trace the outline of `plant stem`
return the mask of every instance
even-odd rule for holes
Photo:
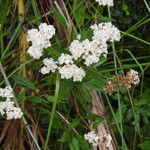
[[[58,100],[59,93],[60,81],[60,77],[58,73],[56,76],[56,83],[55,87],[56,85],[55,90],[55,99],[53,104],[51,113],[50,118],[49,124],[48,131],[45,143],[44,148],[44,150],[46,150],[48,145],[49,138],[51,133],[51,130],[54,118],[56,110],[56,108]]]
[[[137,40],[148,45],[150,45],[150,43],[144,40],[137,37],[126,32],[120,31],[124,36],[127,36],[132,37],[132,38]]]
[[[149,13],[150,13],[150,8],[146,0],[144,0],[144,2],[147,8]]]
[[[122,118],[122,112],[121,103],[119,90],[117,90],[118,103],[119,111],[119,116],[120,128],[120,132],[122,144],[122,146],[124,146],[126,150],[127,148],[126,143],[125,143],[123,135],[123,131],[122,120],[123,116]],[[113,55],[114,63],[114,68],[117,69],[116,53],[115,47],[115,43],[113,41],[112,44]],[[111,14],[109,6],[108,7],[108,14],[109,18],[111,18]],[[115,70],[115,75],[117,75],[117,70]]]
[[[21,31],[21,32],[19,36],[19,46],[20,58],[20,62],[24,61],[26,57],[26,49],[28,44],[27,43],[27,39],[26,32],[25,34],[22,28]],[[18,16],[19,16],[18,20],[21,21],[24,16],[24,10],[25,12],[24,4],[24,0],[18,0]],[[18,148],[22,149],[22,147],[24,144],[23,145],[24,141],[23,135],[24,129],[24,124],[21,120],[20,125],[21,123],[20,128],[20,147]],[[24,101],[25,97],[25,90],[22,86],[20,92],[21,93],[23,93],[23,97],[22,99],[23,101],[21,105],[21,108],[24,109],[25,105]],[[25,77],[26,77],[26,67],[24,66],[20,71],[21,75]]]

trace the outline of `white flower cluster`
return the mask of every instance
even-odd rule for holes
[[[44,59],[43,62],[45,66],[44,65],[41,69],[41,73],[43,74],[47,74],[51,72],[55,72],[56,70],[56,68],[61,75],[61,78],[64,79],[69,79],[73,78],[74,83],[75,81],[79,81],[81,82],[83,78],[84,76],[85,78],[85,72],[80,66],[80,68],[78,67],[73,63],[72,56],[67,54],[62,53],[62,55],[58,58],[58,62],[55,62],[52,58],[48,59],[49,58]]]
[[[91,26],[92,31],[93,29],[93,40],[104,42],[110,41],[111,42],[115,41],[119,41],[121,37],[120,35],[120,31],[113,25],[111,24],[113,23],[109,22],[107,23],[93,24],[95,25]]]
[[[81,42],[77,40],[74,40],[71,44],[69,48],[70,53],[71,53],[74,60],[83,59],[86,66],[90,66],[91,65],[99,62],[99,57],[100,59],[101,54],[106,54],[108,53],[107,48],[107,42],[119,41],[120,39],[120,31],[114,26],[113,26],[110,21],[109,23],[101,23],[92,25],[91,28],[93,31],[92,41],[91,41],[87,39]]]
[[[61,74],[61,78],[64,79],[69,79],[73,78],[73,80],[74,82],[79,81],[81,82],[82,80],[85,76],[86,75],[84,70],[80,67],[81,68],[78,67],[74,64],[70,65],[65,65],[62,67],[60,67],[59,72]]]
[[[84,135],[85,139],[89,141],[88,142],[94,146],[98,146],[100,144],[105,144],[106,147],[109,147],[111,143],[112,138],[110,134],[96,134],[96,132],[94,131],[90,131],[90,132]]]
[[[129,70],[131,71],[128,71],[126,76],[129,78],[130,83],[135,85],[139,84],[140,80],[139,77],[138,72],[132,69]]]
[[[87,66],[89,66],[98,62],[101,55],[101,54],[106,53],[107,55],[107,45],[105,41],[105,43],[101,43],[101,41],[95,40],[90,41],[87,39],[81,42],[77,40],[74,40],[71,44],[69,48],[69,50],[72,55],[74,60],[82,59],[84,60],[84,64]]]
[[[3,89],[1,87],[0,90],[0,97],[6,98],[6,99],[5,101],[1,101],[0,104],[0,113],[1,115],[5,115],[7,116],[7,120],[16,119],[18,119],[22,117],[23,113],[22,113],[20,108],[14,106],[14,103],[11,99],[13,98],[12,89],[9,87],[7,87]]]
[[[119,41],[120,39],[120,33],[118,29],[110,23],[101,23],[99,24],[95,24],[90,28],[94,31],[93,32],[92,40],[86,39],[82,41],[79,40],[82,36],[78,35],[78,40],[74,40],[71,44],[70,43],[69,50],[70,54],[66,54],[62,53],[60,57],[59,57],[57,61],[55,61],[51,58],[45,58],[43,61],[44,65],[41,69],[40,72],[43,74],[47,74],[51,72],[55,73],[56,69],[61,75],[61,79],[73,79],[73,81],[82,81],[86,74],[83,68],[79,67],[74,63],[77,62],[83,62],[85,66],[90,66],[99,62],[101,54],[106,54],[108,53],[107,48],[107,42]],[[51,46],[49,39],[55,34],[55,30],[53,26],[51,25],[47,25],[46,23],[42,23],[39,27],[39,30],[35,29],[32,29],[28,31],[28,41],[32,41],[32,45],[27,51],[34,59],[38,59],[42,56],[43,48],[47,48],[47,47]]]
[[[46,58],[43,60],[43,63],[45,66],[41,68],[41,73],[43,74],[47,74],[51,72],[53,72],[54,73],[58,67],[55,61],[51,58],[50,59]]]
[[[94,0],[100,4],[98,5],[107,6],[105,5],[111,6],[115,5],[113,4],[113,0]]]
[[[39,31],[38,29],[34,29],[28,30],[27,40],[30,42],[32,42],[32,44],[27,51],[27,53],[35,59],[39,59],[42,55],[43,51],[43,49],[51,46],[51,43],[49,41],[53,36],[55,33],[55,29],[52,25],[48,25],[45,23],[41,23],[39,27]]]

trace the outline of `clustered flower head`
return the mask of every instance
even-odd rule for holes
[[[107,82],[105,85],[104,89],[106,92],[107,93],[110,95],[115,92],[116,92],[118,87],[122,87],[126,89],[128,89],[132,86],[130,85],[135,85],[139,84],[140,80],[139,77],[138,72],[132,69],[129,69],[131,70],[127,72],[126,75],[118,75],[114,76],[112,80]]]
[[[98,134],[93,130],[84,135],[84,137],[87,141],[88,139],[88,142],[94,146],[98,146],[99,144],[103,144],[107,147],[109,147],[111,143],[112,138],[110,134],[106,134],[100,133]]]
[[[109,6],[113,6],[113,0],[94,0],[100,4],[98,5],[103,5],[104,6],[108,5]]]
[[[27,40],[32,43],[32,44],[27,51],[27,53],[35,59],[39,59],[42,55],[43,53],[43,49],[46,48],[50,47],[51,45],[50,41],[49,41],[53,36],[55,33],[55,29],[52,25],[48,25],[45,23],[41,23],[39,27],[39,31],[38,29],[34,29],[28,30]]]
[[[91,26],[92,31],[93,29],[93,38],[92,36],[93,40],[95,40],[105,42],[109,41],[111,42],[116,41],[120,41],[121,35],[120,37],[120,32],[114,25],[113,26],[111,22],[106,23],[94,24],[95,25]]]
[[[93,33],[92,40],[86,39],[82,41],[79,40],[80,38],[77,39],[72,42],[71,43],[69,47],[69,53],[67,54],[62,53],[58,59],[58,60],[54,61],[53,58],[45,58],[43,61],[44,66],[41,68],[40,72],[43,74],[47,74],[51,72],[53,73],[57,71],[60,73],[62,79],[73,79],[74,83],[76,81],[82,81],[86,74],[82,67],[78,67],[76,63],[77,61],[77,63],[81,62],[82,63],[86,66],[90,66],[99,62],[100,61],[100,57],[102,54],[106,54],[108,53],[107,48],[107,42],[119,41],[120,39],[120,33],[118,29],[110,23],[98,23],[100,24],[95,24],[90,27],[93,31]],[[39,31],[36,29],[32,29],[28,31],[28,41],[32,41],[32,45],[27,51],[33,58],[38,59],[42,56],[43,48],[47,48],[51,45],[49,41],[50,38],[55,34],[55,30],[53,26],[42,23],[39,27]]]
[[[0,104],[0,114],[2,115],[6,115],[8,121],[9,120],[14,119],[18,119],[22,117],[23,113],[22,113],[20,108],[17,107],[16,108],[14,103],[11,99],[13,98],[12,90],[11,88],[7,86],[8,87],[3,88],[5,89],[0,88],[0,97],[7,99],[5,101],[1,101]]]

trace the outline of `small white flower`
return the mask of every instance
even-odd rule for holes
[[[111,22],[107,22],[109,23],[101,23],[92,25],[91,28],[93,31],[93,40],[97,41],[101,41],[101,43],[109,41],[113,42],[114,41],[119,41],[121,37],[120,34],[120,32],[114,25],[113,26]]]
[[[8,98],[12,98],[13,96],[11,87],[7,86],[3,89],[1,87],[0,90],[0,96],[3,97]]]
[[[112,6],[113,6],[113,0],[94,0],[100,4],[98,5],[107,6],[105,5]]]
[[[18,119],[22,117],[23,113],[22,113],[20,108],[13,106],[15,105],[13,101],[10,99],[13,98],[12,89],[9,87],[7,87],[3,89],[1,87],[0,90],[0,96],[6,99],[5,101],[1,101],[0,104],[0,114],[2,115],[6,115],[7,119],[7,120],[14,119]]]
[[[43,64],[46,65],[42,67],[40,71],[42,74],[47,74],[51,72],[53,72],[54,73],[58,67],[56,62],[51,58],[46,58],[43,60]]]
[[[80,58],[81,56],[85,51],[84,46],[83,48],[82,42],[78,41],[79,40],[74,40],[71,44],[69,48],[70,53],[72,54],[74,60],[76,60]]]
[[[41,47],[34,46],[30,46],[28,50],[27,51],[28,54],[35,59],[39,59],[43,54],[43,49],[39,48]]]
[[[47,39],[49,40],[50,39],[54,36],[52,35],[55,35],[55,29],[53,25],[48,25],[45,23],[41,23],[39,27],[39,30],[42,35]]]
[[[43,53],[43,49],[46,48],[50,47],[51,45],[50,41],[49,41],[53,36],[55,33],[55,29],[52,25],[48,25],[45,23],[41,23],[39,27],[39,30],[35,29],[28,30],[27,39],[30,43],[31,41],[31,45],[27,51],[28,54],[35,59],[39,59],[42,55]]]
[[[73,59],[72,61],[73,57],[70,55],[62,53],[60,57],[58,58],[58,62],[60,65],[67,64],[65,65],[73,64]]]
[[[92,54],[91,56],[91,54],[87,56],[82,57],[85,59],[84,65],[85,63],[86,66],[90,66],[91,65],[99,62],[99,57],[95,55]]]
[[[103,133],[97,134],[94,130],[92,131],[91,131],[84,135],[84,137],[87,141],[88,139],[88,142],[94,146],[98,146],[100,144],[105,144],[106,147],[109,147],[111,143],[112,138],[110,134],[101,134]]]
[[[81,34],[78,34],[77,37],[78,40],[82,39],[81,38]]]
[[[127,72],[127,77],[129,78],[130,82],[130,83],[135,85],[139,84],[140,80],[139,77],[138,72],[132,69],[129,69],[131,70]]]
[[[61,78],[64,79],[69,79],[73,78],[73,80],[74,82],[79,81],[80,83],[85,76],[85,71],[80,67],[81,68],[78,67],[74,64],[70,65],[65,65],[59,68],[59,73],[61,74]]]

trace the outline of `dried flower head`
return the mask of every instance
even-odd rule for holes
[[[140,80],[138,74],[138,72],[132,69],[129,69],[131,70],[127,72],[126,76],[128,79],[130,83],[135,85],[139,84]]]
[[[119,86],[124,88],[125,89],[129,89],[133,83],[133,85],[137,85],[140,81],[138,74],[138,72],[134,70],[130,69],[130,71],[128,71],[126,75],[117,75],[113,77],[112,81],[109,81],[105,84],[104,89],[106,92],[107,93],[110,95],[117,91],[117,87],[119,87]]]
[[[115,91],[116,93],[116,88],[112,81],[109,81],[105,84],[104,89],[104,90],[110,95],[114,93]]]

